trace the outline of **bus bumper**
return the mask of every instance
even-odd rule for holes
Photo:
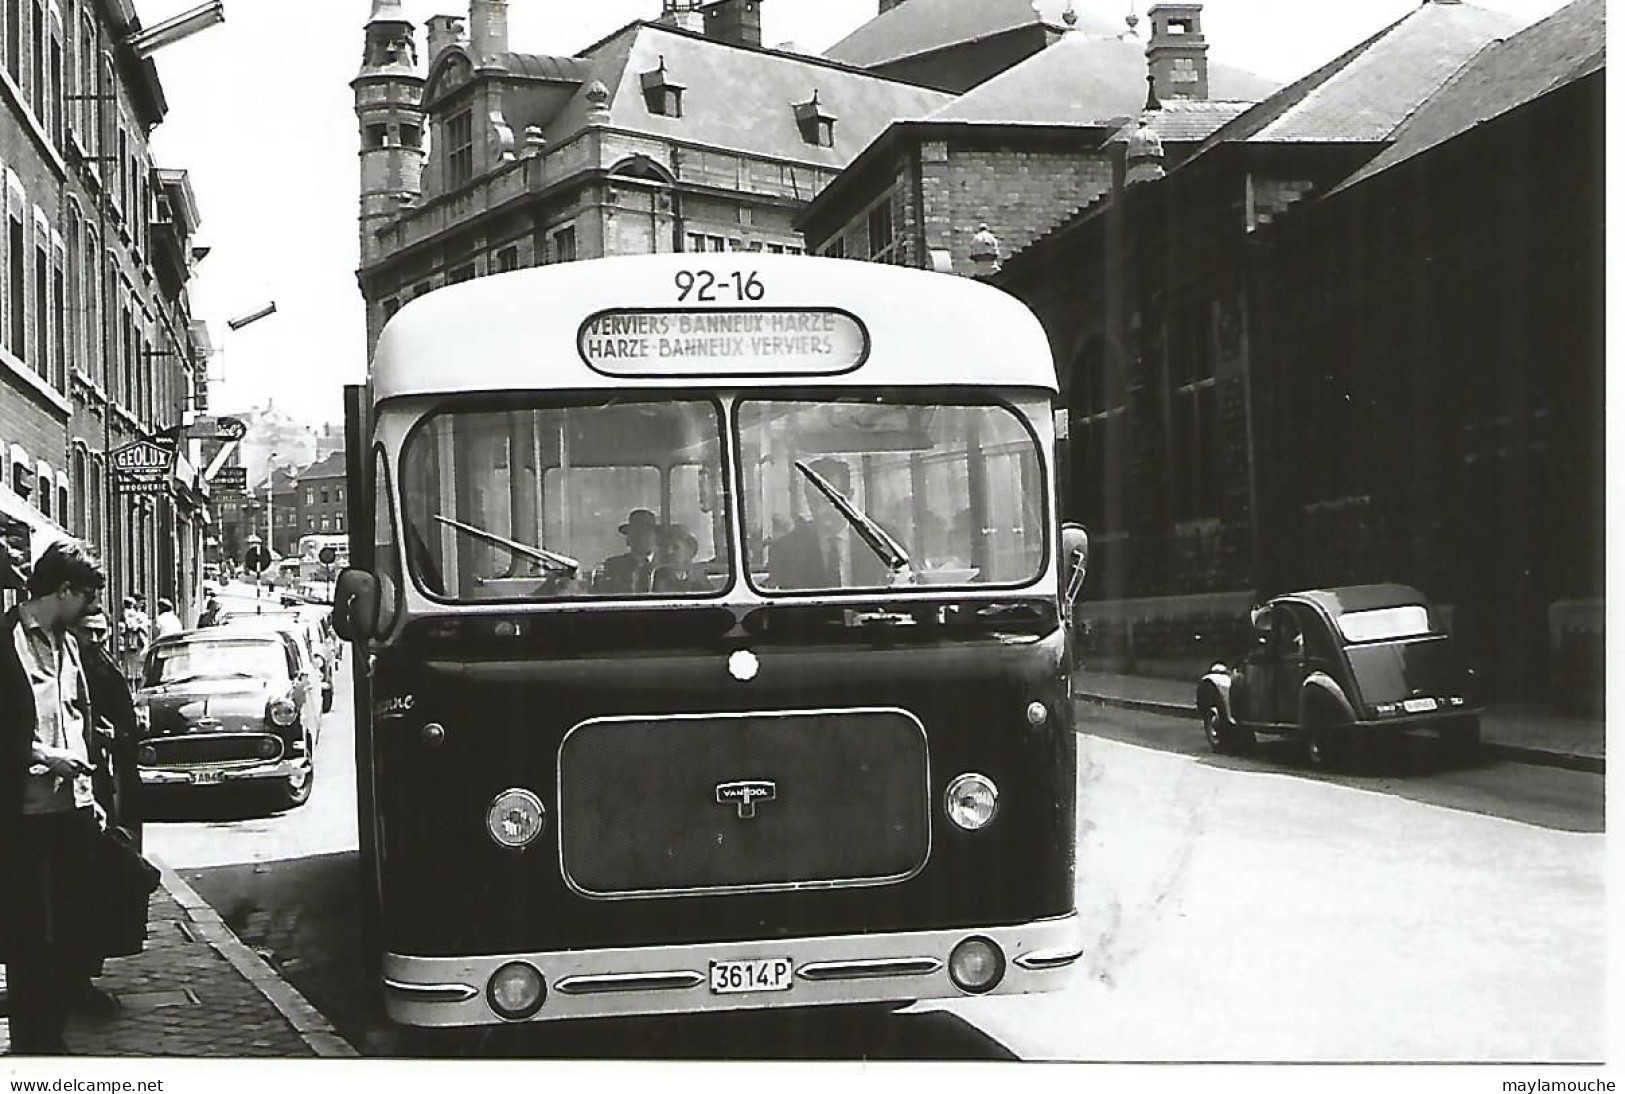
[[[1079,917],[1075,914],[1011,926],[650,947],[431,958],[385,954],[382,966],[383,995],[389,1019],[410,1026],[437,1028],[511,1023],[493,1008],[488,988],[496,971],[518,961],[539,972],[544,987],[539,1007],[523,1021],[888,1002],[1045,992],[1064,988],[1083,953]],[[969,939],[993,943],[1002,958],[1002,977],[983,991],[959,988],[948,970],[955,949]],[[724,993],[713,987],[715,963],[772,963],[787,960],[793,970],[785,988]]]

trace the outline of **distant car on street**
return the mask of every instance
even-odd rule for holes
[[[334,676],[336,669],[336,639],[330,641],[319,619],[312,612],[295,608],[253,613],[234,613],[226,615],[223,626],[268,629],[290,634],[297,642],[311,678],[318,685],[320,709],[324,714],[331,710],[334,696]]]
[[[1426,598],[1412,587],[1384,584],[1302,591],[1276,597],[1252,612],[1253,649],[1233,665],[1216,663],[1197,685],[1196,702],[1210,747],[1217,752],[1238,752],[1251,746],[1259,733],[1301,738],[1314,765],[1325,767],[1348,766],[1368,758],[1374,747],[1405,732],[1426,731],[1437,736],[1454,759],[1470,758],[1480,742],[1480,710],[1472,675]]]
[[[175,635],[154,642],[147,652],[141,688],[135,698],[139,739],[137,761],[142,787],[272,785],[283,808],[302,805],[308,799],[314,779],[314,748],[320,724],[319,702],[310,681],[310,669],[294,636],[276,631],[218,627]]]

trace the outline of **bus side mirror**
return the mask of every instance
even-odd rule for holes
[[[1079,524],[1066,522],[1061,529],[1061,574],[1064,590],[1064,605],[1069,614],[1079,595],[1088,571],[1089,537],[1085,528]]]
[[[357,642],[376,636],[379,617],[379,593],[377,579],[365,570],[346,568],[339,576],[335,587],[332,620],[335,631],[344,641]]]

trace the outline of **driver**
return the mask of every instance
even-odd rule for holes
[[[656,551],[660,530],[660,522],[654,513],[647,509],[633,509],[618,530],[626,539],[628,549],[625,553],[607,558],[595,572],[592,585],[595,594],[639,595],[653,592],[653,577],[657,564]]]
[[[772,584],[779,589],[833,589],[885,585],[885,566],[852,530],[846,519],[824,495],[809,483],[803,488],[811,518],[797,518],[794,529],[772,541],[768,561]],[[851,497],[851,470],[844,461],[830,456],[811,461],[807,466],[843,495]]]

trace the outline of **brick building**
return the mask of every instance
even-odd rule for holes
[[[301,535],[316,534],[341,534],[347,531],[347,509],[345,499],[346,470],[344,452],[332,453],[299,472],[298,522]]]
[[[1095,34],[1080,27],[930,114],[896,121],[812,202],[798,220],[810,250],[823,255],[888,262],[963,274],[989,273],[1000,254],[1020,249],[1114,185],[1114,142],[1151,93],[1168,103],[1162,114],[1173,150],[1188,149],[1275,89],[1275,83],[1225,65],[1209,65],[1199,4],[1164,4],[1150,8],[1151,33],[1147,43],[1127,33]],[[907,0],[907,7],[926,11],[936,0]]]
[[[469,21],[439,15],[429,21],[426,75],[419,71],[414,29],[395,0],[376,0],[366,32],[365,65],[353,84],[362,140],[360,285],[368,304],[369,351],[388,317],[406,301],[446,284],[516,268],[609,255],[679,251],[754,250],[800,252],[794,215],[895,118],[926,114],[949,101],[948,95],[889,80],[826,60],[761,47],[758,0],[667,1],[661,22],[635,22],[571,57],[512,52],[508,44],[506,0],[472,0]]]
[[[1230,122],[1179,163],[1166,162],[1152,116],[1122,144],[1121,185],[1008,261],[995,281],[1029,302],[1051,333],[1069,412],[1067,514],[1089,524],[1095,537],[1085,645],[1093,664],[1186,675],[1237,649],[1247,607],[1260,596],[1296,587],[1387,580],[1412,582],[1442,604],[1492,693],[1501,698],[1574,700],[1600,694],[1602,565],[1602,1],[1581,0],[1519,34],[1504,16],[1465,4],[1431,2]]]
[[[155,66],[129,45],[141,25],[130,0],[65,0],[61,3],[9,2],[0,13],[0,166],[4,173],[0,260],[0,511],[14,531],[28,530],[32,555],[65,534],[89,540],[108,565],[113,591],[172,596],[187,611],[201,579],[204,486],[183,458],[165,494],[129,498],[110,492],[107,451],[178,426],[203,376],[200,354],[207,337],[192,320],[186,291],[196,263],[192,240],[199,218],[186,173],[153,168],[146,137],[164,118],[168,107]]]

